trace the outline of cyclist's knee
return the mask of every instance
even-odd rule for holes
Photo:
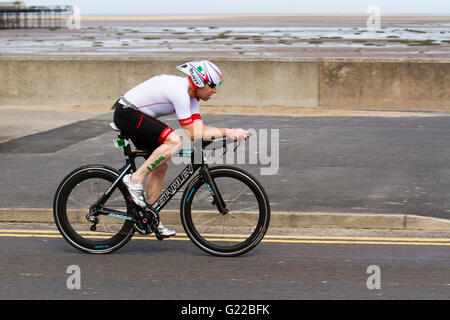
[[[173,151],[177,151],[181,148],[183,144],[183,137],[174,132],[172,132],[167,138],[165,142]]]

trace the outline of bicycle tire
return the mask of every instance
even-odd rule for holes
[[[180,211],[181,220],[186,233],[193,243],[202,250],[212,255],[224,257],[238,256],[247,253],[260,243],[268,229],[270,221],[270,205],[268,197],[262,185],[249,173],[239,168],[227,166],[210,167],[210,172],[230,212],[224,215],[218,212],[217,208],[212,201],[211,190],[203,179],[200,174],[194,177],[184,191],[181,202]],[[251,210],[248,204],[257,206],[255,210]],[[237,189],[240,194],[237,198],[233,194]],[[241,226],[239,222],[245,222],[249,226]],[[223,225],[216,225],[221,220],[223,221]],[[241,206],[247,205],[247,211]]]
[[[115,169],[101,165],[90,165],[81,167],[73,171],[65,177],[56,190],[53,203],[54,219],[60,233],[67,242],[78,250],[89,253],[100,254],[110,253],[122,247],[131,239],[134,234],[134,223],[130,209],[132,206],[129,194],[125,185],[121,181],[117,186],[112,198],[111,202],[116,201],[121,208],[127,212],[122,216],[128,219],[112,218],[99,214],[100,226],[104,228],[95,232],[89,230],[92,224],[84,218],[89,211],[90,206],[94,204],[101,194],[105,192],[118,177],[121,174]],[[76,201],[71,198],[80,186],[88,185],[92,184],[92,193],[95,198],[83,200],[83,192]],[[94,194],[94,187],[100,186],[98,192]],[[73,210],[72,202],[80,207]]]

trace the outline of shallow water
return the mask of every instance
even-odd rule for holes
[[[247,21],[236,22],[234,27],[230,22],[206,26],[196,26],[192,21],[185,26],[167,23],[163,26],[146,25],[140,21],[117,22],[116,26],[113,22],[91,21],[78,30],[70,30],[66,28],[56,30],[38,29],[14,30],[0,30],[0,55],[71,55],[108,56],[120,55],[141,56],[184,55],[195,56],[199,55],[228,56],[314,57],[338,56],[349,57],[368,55],[376,57],[395,56],[404,56],[446,58],[450,58],[450,23],[395,23],[391,21],[388,26],[373,30],[368,29],[362,22],[360,26],[340,26],[337,22],[330,27],[330,20],[322,26],[308,25],[294,26],[281,20],[272,22],[270,26],[253,21],[253,25]]]

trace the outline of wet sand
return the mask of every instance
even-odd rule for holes
[[[446,59],[450,58],[450,15],[434,16],[404,16],[382,15],[380,29],[370,30],[367,25],[368,16],[350,15],[343,16],[327,15],[200,15],[190,16],[82,16],[80,30],[64,28],[56,30],[40,29],[0,30],[0,55],[64,55],[101,56],[146,56],[233,57],[283,57],[290,58],[313,57],[374,58],[427,58]]]

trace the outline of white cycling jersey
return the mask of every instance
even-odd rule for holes
[[[196,98],[191,99],[188,93],[189,86],[189,82],[187,78],[180,77],[172,75],[160,75],[151,78],[135,87],[123,95],[125,99],[136,106],[140,112],[155,118],[176,113],[181,126],[192,124],[194,120],[201,119],[199,111],[199,102]],[[126,104],[121,99],[119,103]]]

